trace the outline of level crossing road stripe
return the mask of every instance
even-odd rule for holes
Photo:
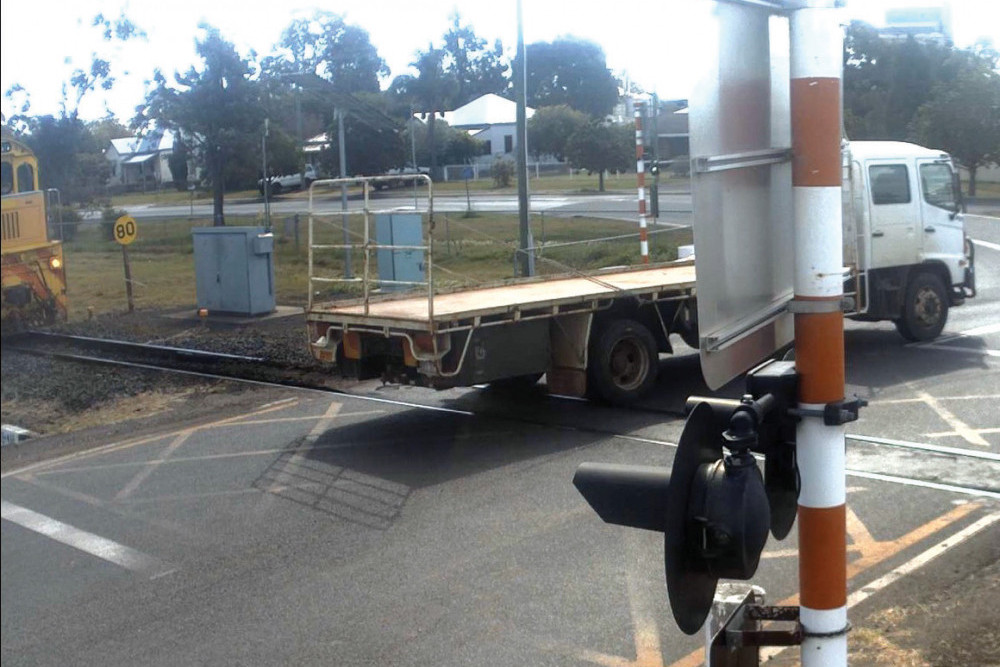
[[[974,244],[983,247],[988,248],[995,251],[1000,251],[1000,244],[985,241],[976,239],[971,239]]]
[[[1000,511],[983,517],[971,525],[941,541],[915,557],[865,586],[849,595],[847,604],[848,608],[853,608],[873,595],[913,572],[992,525],[1000,520]],[[789,647],[774,647],[765,649],[760,652],[760,662],[767,662]]]
[[[161,577],[176,571],[174,567],[164,561],[97,535],[87,532],[65,523],[7,501],[0,501],[0,515],[3,519],[50,538],[56,541],[152,579]]]

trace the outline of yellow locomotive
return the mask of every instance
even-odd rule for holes
[[[62,242],[50,239],[46,217],[45,194],[39,189],[37,160],[31,150],[21,142],[5,135],[2,140],[2,248],[0,269],[2,290],[2,325],[5,333],[64,320],[67,314],[66,282]]]

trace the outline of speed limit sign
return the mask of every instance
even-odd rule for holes
[[[113,237],[116,242],[122,245],[127,245],[135,241],[137,234],[137,227],[135,219],[127,214],[118,218],[115,222],[112,232]]]

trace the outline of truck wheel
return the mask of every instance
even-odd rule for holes
[[[658,371],[658,352],[656,342],[650,331],[641,323],[628,319],[619,319],[611,322],[592,340],[589,353],[588,374],[589,387],[596,395],[613,404],[625,405],[636,401],[654,385]]]
[[[914,276],[907,288],[902,317],[894,322],[898,331],[905,338],[912,341],[927,341],[936,338],[944,328],[947,319],[948,307],[948,297],[942,282],[936,274],[921,272]]]
[[[280,183],[272,183],[270,186],[270,195],[280,195],[282,191],[282,187]]]

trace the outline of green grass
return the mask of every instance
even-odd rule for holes
[[[1000,183],[988,182],[977,182],[976,187],[976,198],[995,198],[1000,197]],[[968,195],[968,181],[962,183],[963,184],[966,195]]]
[[[436,214],[433,235],[434,278],[436,288],[446,289],[514,278],[514,258],[519,236],[517,214],[478,214],[474,216]],[[136,308],[192,308],[196,302],[192,227],[209,225],[210,219],[142,221],[136,242],[128,247]],[[635,223],[582,217],[567,218],[536,214],[530,220],[537,251],[536,269],[539,276],[639,263],[638,237],[597,242],[604,237],[637,233]],[[75,240],[65,244],[70,318],[76,320],[95,314],[127,310],[122,248],[104,237],[100,224],[83,224]],[[277,302],[283,305],[305,305],[308,291],[307,222],[301,219],[297,246],[292,228],[279,221],[274,228],[276,242],[274,258]],[[689,230],[673,230],[650,237],[651,254],[654,261],[675,259],[677,245],[692,242]],[[344,276],[344,250],[328,249],[314,251],[315,275],[336,278]],[[343,244],[342,218],[338,215],[316,219],[315,244]],[[318,286],[319,298],[360,294],[359,284],[335,283]],[[348,230],[353,244],[363,241],[363,223],[360,216],[350,216]],[[354,276],[363,273],[365,252],[355,248],[350,255]],[[230,225],[259,225],[255,218],[226,217]],[[377,252],[371,252],[369,274],[377,276]],[[555,247],[551,244],[586,240],[590,243]]]
[[[192,201],[192,193],[188,191],[180,191],[172,188],[146,192],[132,192],[111,196],[111,205],[116,208],[139,205],[169,205],[186,204]],[[212,203],[212,191],[200,189],[193,192],[193,199],[195,204]],[[227,199],[252,198],[261,196],[257,190],[247,190],[229,192],[225,195]]]

